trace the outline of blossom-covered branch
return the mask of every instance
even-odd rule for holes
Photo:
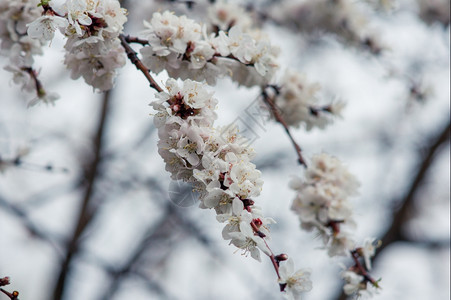
[[[215,127],[217,101],[199,80],[213,85],[219,77],[229,76],[240,85],[260,87],[261,94],[277,122],[281,123],[296,150],[300,164],[306,168],[307,181],[299,186],[296,203],[303,226],[318,229],[331,256],[351,254],[356,264],[342,275],[349,281],[344,290],[357,291],[365,290],[367,282],[378,285],[366,272],[371,268],[369,258],[374,251],[373,239],[361,247],[356,247],[341,228],[352,223],[346,197],[354,193],[356,182],[336,161],[323,157],[308,166],[299,145],[294,139],[289,127],[324,128],[340,113],[344,103],[319,104],[316,96],[319,86],[311,83],[297,73],[288,70],[283,79],[275,84],[274,76],[279,66],[276,60],[279,51],[259,29],[255,28],[243,10],[219,2],[208,10],[210,23],[202,24],[185,16],[178,16],[168,11],[155,13],[138,37],[122,35],[123,26],[127,19],[126,12],[117,0],[70,0],[56,3],[50,0],[41,0],[34,9],[40,14],[27,24],[26,36],[39,42],[39,46],[52,39],[57,29],[67,38],[65,60],[73,79],[81,77],[97,91],[107,91],[112,88],[118,69],[125,65],[125,54],[158,93],[151,105],[155,112],[154,123],[158,130],[158,151],[173,179],[189,182],[200,195],[200,208],[214,210],[218,221],[225,224],[222,233],[223,238],[247,255],[259,261],[261,252],[268,256],[276,272],[280,290],[291,298],[311,289],[310,271],[302,269],[295,272],[293,260],[285,254],[275,255],[268,245],[270,238],[269,226],[276,221],[264,215],[253,199],[261,193],[263,183],[260,172],[252,162],[255,152],[236,126]],[[54,292],[55,299],[60,299],[71,262],[76,252],[79,238],[93,216],[89,206],[100,158],[101,142],[109,94],[106,93],[95,145],[95,155],[77,225],[69,243]],[[31,78],[41,101],[46,94],[31,65],[20,68]],[[159,73],[166,70],[170,76],[163,89],[154,79],[151,73]],[[129,43],[137,43],[142,46],[140,59]],[[314,217],[303,218],[311,209],[315,211]],[[181,86],[174,78],[185,80]],[[361,257],[366,261],[364,267],[360,262]],[[331,163],[333,171],[327,169]],[[338,170],[336,174],[325,174]]]
[[[51,1],[42,1],[43,10],[42,16],[29,23],[27,32],[29,37],[42,41],[48,41],[53,39],[56,30],[60,31],[67,39],[65,46],[66,52],[65,63],[70,70],[72,79],[83,77],[88,84],[101,91],[105,91],[112,88],[116,74],[116,70],[125,64],[124,51],[117,36],[122,32],[123,26],[127,19],[126,10],[121,8],[120,4],[117,0],[91,1],[72,0],[61,3],[55,3]]]
[[[127,54],[127,56],[130,60],[136,67],[137,69],[141,71],[149,82],[150,86],[159,92],[162,92],[163,90],[153,78],[149,71],[137,56],[137,54],[128,44],[128,43],[133,42],[134,39],[130,39],[130,37],[125,37],[122,33],[119,37],[121,44],[124,48]]]
[[[159,152],[166,163],[166,170],[172,173],[171,179],[191,182],[200,195],[201,207],[216,210],[218,222],[228,222],[223,231],[223,238],[242,250],[244,255],[250,253],[253,258],[260,261],[260,250],[270,258],[278,278],[281,291],[296,293],[312,289],[308,271],[299,271],[293,275],[294,262],[290,259],[287,266],[283,268],[282,277],[279,271],[280,262],[289,259],[285,254],[275,256],[267,244],[269,237],[269,224],[274,223],[272,219],[263,216],[259,207],[250,198],[260,193],[262,182],[259,172],[249,160],[254,156],[254,152],[243,137],[239,136],[237,128],[232,126],[224,128],[213,128],[213,123],[216,118],[215,110],[217,102],[200,84],[190,80],[185,81],[183,87],[179,87],[175,80],[169,79],[166,84],[166,93],[161,88],[127,42],[142,42],[142,40],[119,35],[121,42],[130,60],[144,75],[148,79],[150,86],[159,92],[156,96],[161,99],[151,104],[157,112],[154,122],[159,131]]]
[[[367,283],[379,289],[378,281],[372,278],[368,272],[371,268],[371,259],[374,255],[376,249],[381,243],[373,238],[365,240],[363,246],[357,247],[351,233],[356,225],[353,219],[353,212],[348,197],[356,195],[359,184],[357,180],[338,159],[327,154],[323,153],[312,157],[312,162],[306,170],[304,175],[305,179],[296,179],[291,182],[291,186],[297,193],[292,205],[292,209],[299,217],[301,228],[308,231],[314,231],[321,238],[329,256],[351,256],[355,264],[343,272],[342,276],[346,282],[344,286],[344,292],[349,295],[354,294],[362,295],[371,293]],[[364,260],[364,266],[359,262],[360,257]]]
[[[13,73],[13,83],[20,85],[22,90],[27,92],[36,94],[35,98],[28,103],[30,107],[41,101],[45,103],[52,103],[59,97],[55,94],[46,92],[42,84],[38,79],[38,73],[33,67],[35,55],[40,55],[43,53],[41,48],[45,43],[45,39],[37,39],[33,38],[27,34],[27,25],[39,17],[42,9],[38,7],[39,0],[12,1],[8,0],[0,0],[0,54],[8,57],[8,64],[3,68],[7,71]]]
[[[230,30],[208,33],[206,25],[202,26],[198,23],[184,16],[179,17],[167,11],[162,13],[154,13],[150,22],[145,22],[146,29],[140,34],[140,38],[148,41],[149,45],[144,47],[140,50],[144,64],[156,73],[166,70],[171,77],[185,79],[189,78],[199,81],[205,80],[210,84],[214,84],[217,77],[228,75],[234,80],[245,86],[264,85],[272,78],[278,66],[275,59],[279,49],[271,45],[268,38],[257,31],[246,31],[240,26],[233,26]]]
[[[262,94],[264,102],[268,105],[271,111],[273,116],[284,128],[293,145],[298,156],[298,160],[300,164],[306,167],[307,167],[307,165],[303,156],[302,157],[302,152],[301,148],[297,142],[296,142],[291,133],[288,125],[285,120],[281,115],[272,98],[268,96],[268,94],[263,89]]]

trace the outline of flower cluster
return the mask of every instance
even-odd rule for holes
[[[215,111],[217,100],[213,98],[211,93],[205,90],[200,83],[186,80],[181,88],[174,79],[168,79],[166,86],[167,92],[157,93],[158,100],[151,104],[156,111],[154,122],[157,128],[160,139],[158,143],[159,152],[166,164],[166,170],[170,172],[173,179],[191,182],[200,195],[200,207],[204,209],[212,209],[216,211],[218,221],[225,224],[222,234],[223,238],[243,251],[245,255],[249,254],[255,259],[260,261],[260,251],[269,256],[274,256],[265,241],[269,239],[269,232],[268,225],[276,222],[272,219],[263,215],[261,209],[250,199],[259,195],[261,191],[263,182],[261,178],[261,173],[251,161],[255,153],[247,144],[246,140],[238,134],[238,129],[233,126],[214,128],[213,124],[216,117]],[[302,284],[302,289],[308,290],[311,284],[307,273],[302,274],[302,282],[296,284],[288,277],[280,280],[286,280],[287,290],[294,289],[299,289],[298,285]]]
[[[388,12],[393,10],[397,5],[397,0],[365,0],[370,6],[377,10],[383,11],[384,12]]]
[[[343,271],[341,275],[345,282],[345,284],[343,287],[345,294],[350,295],[358,295],[359,297],[364,296],[368,297],[378,292],[377,288],[379,288],[378,281],[375,280],[368,275],[367,271],[371,270],[371,259],[375,254],[376,248],[380,246],[380,241],[376,241],[373,237],[372,239],[366,239],[363,246],[352,251],[351,253],[356,262],[356,264],[347,270]],[[363,258],[365,265],[366,266],[362,266],[358,260],[359,257]]]
[[[286,26],[294,26],[296,30],[300,30],[310,33],[314,33],[321,31],[334,34],[340,38],[345,42],[352,45],[363,46],[367,48],[372,52],[376,54],[385,48],[380,43],[376,34],[369,28],[367,15],[364,8],[360,7],[363,1],[358,2],[350,0],[338,0],[334,1],[326,0],[318,0],[316,1],[286,1],[281,9],[272,9],[270,15],[280,24],[286,24]]]
[[[341,117],[341,111],[344,106],[344,102],[338,101],[321,107],[318,103],[317,93],[320,88],[319,84],[315,83],[310,83],[305,76],[291,70],[287,70],[282,80],[280,85],[276,87],[276,93],[274,97],[274,103],[280,111],[287,125],[298,128],[303,124],[307,131],[315,127],[322,129],[332,122],[333,117]]]
[[[425,22],[429,24],[436,22],[443,24],[446,28],[450,23],[450,16],[449,12],[451,3],[447,0],[417,0],[419,8],[419,17]]]
[[[218,32],[221,30],[226,32],[234,26],[239,26],[243,30],[247,31],[251,29],[253,22],[250,16],[243,7],[235,4],[221,1],[216,1],[214,4],[208,7],[208,19],[211,26],[211,31]]]
[[[125,65],[125,56],[118,37],[127,19],[125,9],[121,8],[118,0],[68,0],[59,5],[47,0],[43,5],[44,11],[41,16],[28,25],[28,35],[39,40],[52,40],[55,32],[58,28],[68,39],[65,46],[66,52],[65,63],[70,70],[72,79],[83,77],[88,84],[101,91],[105,91],[112,88],[117,69]]]
[[[317,229],[328,249],[330,256],[341,255],[346,255],[350,250],[354,248],[354,244],[347,234],[342,231],[338,230],[338,224],[351,227],[355,225],[352,217],[352,209],[348,197],[356,194],[359,184],[353,175],[349,173],[337,158],[334,158],[324,153],[313,156],[311,164],[305,172],[305,180],[296,179],[291,182],[291,187],[298,192],[292,206],[292,210],[296,212],[300,219],[302,228],[309,230]]]
[[[357,180],[337,158],[322,153],[314,156],[310,165],[305,172],[305,180],[296,179],[291,182],[291,187],[297,192],[296,197],[292,205],[292,209],[299,217],[302,228],[309,231],[315,230],[322,239],[325,247],[328,251],[329,256],[347,256],[351,254],[356,264],[342,274],[347,283],[344,289],[347,294],[365,290],[368,282],[377,287],[377,282],[367,275],[367,271],[371,269],[371,257],[374,256],[377,244],[374,239],[367,239],[363,247],[356,248],[356,244],[349,230],[355,227],[355,223],[352,218],[353,211],[348,199],[351,196],[356,195],[359,184]],[[359,258],[363,258],[365,267],[360,264]],[[348,231],[343,231],[344,226]]]
[[[217,77],[227,74],[239,83],[246,86],[263,85],[269,82],[278,67],[275,58],[278,53],[278,49],[270,44],[266,36],[247,32],[237,25],[233,26],[227,32],[223,31],[215,32],[208,35],[206,25],[202,26],[185,16],[177,16],[168,11],[154,13],[150,22],[145,22],[146,29],[139,35],[150,44],[141,49],[143,63],[154,72],[158,73],[166,69],[170,77],[185,79],[189,78],[199,81],[205,80],[210,84],[214,84]]]
[[[14,83],[20,85],[22,89],[28,92],[37,94],[36,98],[30,102],[30,106],[40,101],[51,103],[58,97],[53,94],[47,94],[37,78],[37,72],[32,68],[34,61],[33,56],[42,54],[42,45],[46,42],[42,39],[32,39],[27,34],[27,24],[31,22],[40,16],[41,9],[37,7],[39,1],[35,0],[0,0],[0,53],[9,58],[9,64],[3,68],[12,73]]]

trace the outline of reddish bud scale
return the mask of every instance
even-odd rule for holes
[[[184,97],[180,93],[176,93],[178,94],[174,96],[168,100],[167,101],[171,110],[172,110],[173,114],[183,119],[185,119],[191,116],[197,115],[200,111],[200,109],[196,109],[192,108],[185,103],[184,101]]]
[[[195,48],[195,44],[193,42],[189,41],[187,45],[187,47],[185,51],[185,54],[188,58],[192,52],[193,52]]]
[[[260,228],[261,227],[263,223],[260,218],[256,218],[258,219],[253,219],[254,224],[258,227],[256,228]]]
[[[288,255],[283,253],[281,254],[280,254],[276,256],[275,257],[276,261],[280,262],[281,261],[286,261],[288,259]]]
[[[109,27],[108,26],[106,22],[103,18],[99,18],[94,16],[90,14],[87,15],[91,18],[92,22],[91,24],[87,26],[82,26],[86,29],[88,36],[91,36],[96,34],[103,28]]]
[[[338,235],[340,232],[340,223],[343,223],[343,221],[339,221],[331,220],[330,222],[329,220],[328,226],[332,229],[333,233],[334,236]]]
[[[284,292],[287,285],[286,283],[281,284],[283,283],[279,284],[280,288],[280,291],[283,292]]]
[[[242,200],[245,207],[248,207],[254,205],[255,203],[253,200],[249,199],[244,199]]]
[[[178,112],[180,109],[180,105],[176,104],[171,107],[171,108],[174,112]]]
[[[10,278],[8,277],[3,277],[5,278],[0,278],[0,286],[4,286],[10,284]]]

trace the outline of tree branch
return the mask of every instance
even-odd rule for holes
[[[412,208],[414,200],[423,183],[426,178],[427,172],[432,165],[440,146],[450,139],[450,123],[448,123],[433,139],[426,151],[426,154],[422,160],[412,182],[407,192],[403,198],[401,207],[397,211],[393,213],[391,226],[382,238],[382,244],[377,250],[373,258],[374,262],[382,251],[395,242],[404,240],[404,236],[402,232],[403,226],[408,218],[408,215]],[[348,298],[342,291],[341,294],[337,299],[341,300],[345,300]]]
[[[449,140],[450,128],[449,122],[444,128],[440,130],[440,133],[433,138],[432,143],[425,153],[426,153],[415,176],[409,189],[401,202],[402,204],[396,213],[393,214],[393,221],[391,226],[381,240],[382,244],[376,253],[374,259],[389,245],[397,241],[402,239],[402,228],[408,216],[408,214],[412,207],[416,194],[419,190],[427,174],[427,172],[432,165],[435,155],[442,144]]]
[[[293,146],[294,147],[298,157],[298,162],[305,167],[307,167],[306,161],[305,160],[302,154],[302,150],[298,143],[295,140],[291,133],[288,125],[281,115],[274,102],[268,94],[263,89],[262,93],[263,99],[264,101],[270,109],[273,115],[277,122],[279,122],[284,128]]]
[[[157,83],[153,78],[148,70],[137,56],[137,54],[130,46],[127,41],[127,39],[122,33],[119,37],[121,44],[125,50],[130,61],[135,65],[137,69],[141,71],[149,82],[151,88],[153,88],[159,92],[162,92],[163,90]]]
[[[78,250],[79,240],[84,230],[92,219],[94,215],[93,211],[89,207],[94,190],[94,186],[98,175],[98,169],[101,162],[102,143],[105,130],[108,111],[111,95],[111,91],[106,91],[103,96],[102,107],[99,121],[96,135],[94,139],[94,157],[86,174],[87,184],[80,209],[77,224],[73,233],[72,237],[67,246],[67,250],[65,258],[61,266],[53,295],[53,300],[59,300],[63,299],[63,294],[66,284],[68,275],[70,271],[72,260]]]

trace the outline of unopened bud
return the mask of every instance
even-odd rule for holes
[[[249,199],[246,199],[242,200],[245,207],[246,207],[254,205],[255,202],[253,200]]]
[[[5,278],[0,278],[0,286],[4,286],[10,284],[10,278],[8,277],[3,277]]]
[[[260,228],[261,227],[263,223],[260,218],[255,218],[257,219],[253,219],[254,224],[258,227],[256,228]]]
[[[276,256],[275,257],[276,260],[279,261],[286,261],[288,259],[288,255],[283,253],[281,254],[280,254]]]

